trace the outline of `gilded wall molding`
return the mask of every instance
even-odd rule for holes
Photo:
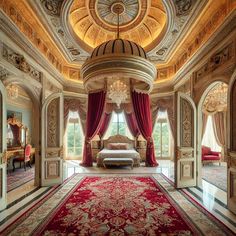
[[[181,54],[179,53],[174,63],[175,71],[176,72],[183,66],[190,57],[192,57],[195,52],[210,38],[217,28],[221,25],[223,21],[226,17],[229,12],[227,1],[223,2],[219,7],[213,14],[210,18],[208,18],[206,22],[204,22],[203,26],[200,30],[199,32],[194,32],[192,39],[189,43],[188,41],[188,47]],[[184,40],[187,42],[188,40],[189,39]]]
[[[56,48],[50,48],[50,47],[49,43],[44,41],[37,31],[37,27],[33,27],[31,24],[35,18],[31,14],[32,18],[32,22],[25,18],[26,14],[22,14],[18,7],[20,6],[21,7],[25,6],[25,2],[22,2],[22,4],[18,6],[19,5],[13,5],[11,1],[2,0],[1,5],[3,11],[14,23],[17,27],[31,42],[50,62],[57,70],[61,72],[62,70],[62,63],[63,61],[61,56],[59,56],[60,52],[54,53],[54,49]],[[25,11],[25,13],[29,14],[29,12]],[[46,34],[43,35],[46,37]],[[50,43],[51,45],[51,40]]]
[[[193,133],[193,110],[191,104],[185,99],[181,99],[181,105],[180,109],[181,109],[180,113],[181,115],[180,119],[180,124],[182,124],[181,133],[181,147],[193,147],[193,138],[194,140]]]
[[[78,61],[79,62],[84,62],[87,58],[90,55],[84,51],[79,45],[72,40],[71,36],[68,36],[67,31],[65,30],[61,20],[60,17],[62,13],[62,8],[69,5],[67,1],[61,0],[42,0],[38,1],[31,1],[31,6],[39,11],[42,16],[47,20],[45,23],[49,30],[51,31],[52,35],[57,41],[56,43],[62,48],[65,55],[70,62]]]
[[[60,146],[59,143],[59,137],[60,133],[58,121],[59,119],[59,102],[60,102],[59,98],[54,98],[56,99],[52,100],[48,106],[47,111],[47,147],[56,147]]]
[[[178,72],[176,72],[173,78],[175,86],[175,90],[179,89],[187,80],[193,80],[193,84],[194,88],[197,88],[199,94],[199,89],[200,89],[196,80],[194,77],[196,77],[196,72],[199,70],[207,63],[209,64],[210,57],[213,57],[213,55],[217,54],[222,50],[228,45],[232,43],[234,44],[231,52],[229,52],[228,56],[232,56],[231,60],[225,62],[225,66],[229,63],[233,67],[236,65],[235,60],[235,48],[236,43],[235,39],[236,31],[235,29],[236,25],[236,14],[234,11],[220,27],[212,38],[202,46],[200,50],[196,52],[196,54],[184,64]],[[207,80],[202,78],[201,81],[205,83],[207,81],[210,83],[214,81],[214,78],[218,75],[212,76],[214,71],[211,71],[208,75],[210,79]],[[222,67],[221,76],[224,76],[223,72],[227,72],[228,76],[226,77],[230,77],[228,72],[232,71],[228,68],[224,68],[224,64]],[[221,58],[221,63],[215,66],[210,68],[215,68],[216,66],[217,71],[223,61]],[[215,60],[212,58],[211,65]],[[208,76],[205,72],[204,76]],[[216,62],[218,59],[215,58]],[[204,75],[199,75],[201,77]],[[230,54],[233,53],[234,55]]]
[[[211,73],[216,70],[223,66],[228,62],[235,58],[235,42],[232,42],[232,41],[222,49],[218,50],[218,52],[216,52],[206,61],[204,65],[193,73],[194,77],[194,84],[200,83],[203,78]]]
[[[202,1],[196,0],[186,0],[182,1],[178,0],[173,1],[164,1],[167,10],[168,16],[170,23],[169,27],[164,37],[158,45],[148,53],[148,57],[155,63],[163,63],[168,61],[173,50],[176,44],[180,40],[183,35],[180,34],[187,31],[190,27],[192,22],[197,18],[197,12],[200,13],[200,12],[206,4],[207,0]]]
[[[41,3],[47,13],[52,16],[60,16],[61,7],[63,2],[63,0],[40,0]]]
[[[38,81],[39,82],[41,82],[42,72],[41,72],[36,69],[30,64],[27,62],[24,56],[14,51],[10,48],[4,44],[3,43],[2,52],[2,57],[7,61],[13,65],[18,69],[27,74],[32,78]]]
[[[0,65],[0,80],[6,79],[10,74],[11,76],[11,74],[4,66]]]

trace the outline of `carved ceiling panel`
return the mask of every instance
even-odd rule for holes
[[[172,79],[178,70],[193,56],[203,43],[211,37],[213,33],[231,11],[235,8],[235,4],[227,0],[218,1],[208,0],[42,0],[38,1],[30,0],[22,0],[22,4],[18,4],[13,0],[3,0],[2,3],[4,14],[8,15],[14,23],[25,36],[29,38],[32,42],[56,69],[67,79],[75,80],[81,83],[79,74],[81,66],[90,55],[94,47],[104,42],[117,37],[117,9],[120,13],[119,21],[120,25],[120,37],[138,43],[144,48],[147,53],[148,59],[154,63],[159,69],[156,81],[160,81]],[[22,65],[26,67],[21,69],[27,70],[29,65],[23,60]],[[32,15],[32,21],[25,21]]]
[[[143,47],[148,47],[160,34],[165,29],[167,18],[164,6],[161,0],[150,1],[144,0],[123,0],[119,1],[115,0],[90,0],[88,1],[84,0],[78,1],[74,0],[69,11],[69,23],[74,32],[80,40],[84,41],[85,44],[92,49],[109,39],[115,39],[117,36],[118,12],[120,12],[119,16],[120,28],[120,37],[124,39],[128,39],[139,44]]]
[[[79,0],[81,1],[74,0],[41,0],[33,3],[36,7],[46,19],[50,31],[58,41],[67,57],[72,61],[78,61],[81,65],[95,47],[106,41],[117,37],[117,8],[121,11],[119,19],[120,25],[120,36],[121,38],[133,41],[144,47],[148,54],[149,59],[154,62],[163,62],[167,60],[176,42],[179,38],[183,29],[187,27],[188,22],[197,16],[196,12],[200,12],[204,4],[208,0],[175,0],[173,1],[165,0]]]

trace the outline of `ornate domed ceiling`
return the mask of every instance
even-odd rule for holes
[[[144,48],[152,49],[152,45],[158,40],[162,32],[165,31],[167,22],[167,17],[164,6],[161,0],[154,0],[150,1],[146,0],[85,0],[74,0],[70,7],[69,20],[70,27],[77,37],[81,45],[85,49],[92,49],[106,41],[115,39],[117,35],[117,29],[118,17],[116,11],[120,12],[119,18],[120,26],[120,38],[132,41],[140,45]]]

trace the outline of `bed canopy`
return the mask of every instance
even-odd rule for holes
[[[118,108],[122,102],[132,104],[132,116],[129,112],[126,116],[127,123],[133,135],[137,135],[138,131],[147,141],[146,166],[157,166],[154,150],[152,135],[152,122],[151,118],[149,94],[153,87],[153,82],[156,77],[157,72],[155,66],[147,60],[146,52],[141,46],[133,42],[119,38],[119,28],[117,39],[108,41],[103,43],[94,49],[91,55],[84,64],[81,69],[81,73],[86,91],[88,92],[88,110],[87,115],[85,141],[82,165],[87,166],[92,166],[91,143],[92,138],[98,133],[101,137],[110,119],[105,110],[106,103],[116,103]],[[114,9],[119,16],[124,11],[123,6],[116,6]]]

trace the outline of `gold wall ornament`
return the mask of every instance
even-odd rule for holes
[[[193,143],[193,110],[191,105],[187,100],[183,99],[181,99],[181,111],[182,109],[181,115],[181,119],[180,124],[182,124],[181,135],[181,146],[184,147],[192,147]]]
[[[207,114],[212,114],[216,112],[226,111],[227,107],[227,99],[228,85],[224,83],[220,82],[210,90],[210,91],[206,97],[204,102],[203,105],[203,112]]]
[[[59,98],[57,98],[50,102],[50,103],[47,109],[47,147],[58,147],[59,143],[59,137],[60,133],[59,128],[59,122],[58,124],[59,118]]]
[[[18,91],[19,93],[18,88],[17,86],[13,84],[9,84],[6,88],[7,92],[7,96],[11,99],[17,99],[18,97]]]

